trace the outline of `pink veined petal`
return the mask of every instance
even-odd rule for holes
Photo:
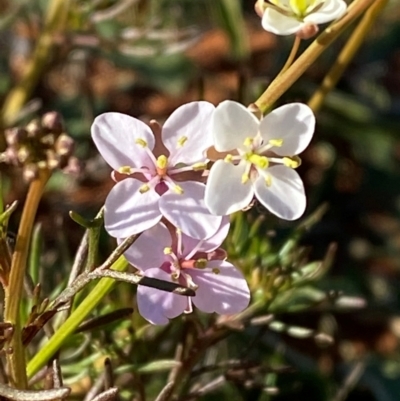
[[[306,198],[303,183],[300,177],[296,171],[288,167],[280,165],[271,167],[266,170],[265,174],[270,177],[271,186],[267,186],[264,178],[260,175],[255,182],[255,193],[257,198],[263,206],[267,208],[270,212],[283,219],[288,220],[294,220],[299,218],[304,213],[306,206]]]
[[[283,139],[283,144],[279,147],[273,147],[271,150],[275,153],[282,156],[292,156],[301,153],[309,144],[313,136],[315,128],[315,117],[312,111],[307,105],[299,103],[292,103],[280,107],[274,110],[261,121],[260,128],[260,134],[266,143],[271,139]]]
[[[151,150],[154,146],[154,137],[149,127],[139,120],[124,114],[113,112],[102,114],[96,117],[92,125],[91,130],[92,138],[97,148],[102,156],[111,167],[116,170],[123,166],[131,166],[138,167],[153,165],[144,149],[139,145],[135,143],[135,139],[142,139],[146,141]]]
[[[321,24],[329,22],[342,17],[346,12],[347,8],[347,4],[342,0],[326,0],[320,8],[316,12],[312,13],[304,18],[304,21],[316,24]]]
[[[206,270],[193,269],[190,273],[194,281],[198,286],[196,292],[196,296],[191,299],[195,306],[204,312],[209,313],[215,312],[219,314],[233,314],[241,312],[248,306],[250,299],[250,292],[246,281],[242,274],[238,269],[228,262],[224,261],[210,261]],[[207,268],[218,269],[219,273],[214,273]]]
[[[262,22],[262,27],[267,31],[273,33],[277,35],[290,35],[295,33],[299,31],[303,24],[302,22],[293,17],[287,16],[275,10],[268,6],[263,15]]]
[[[183,194],[178,194],[170,190],[161,197],[159,206],[162,213],[173,225],[181,230],[185,234],[193,238],[198,239],[208,238],[215,234],[220,226],[222,219],[221,217],[210,214],[204,202],[204,198],[205,184],[188,181],[179,183],[184,192]]]
[[[204,240],[195,239],[183,234],[182,237],[182,247],[183,249],[182,256],[185,257],[191,253],[194,248],[198,246],[201,241],[201,244],[198,248],[198,252],[210,252],[220,247],[225,239],[227,237],[230,225],[229,218],[228,216],[223,216],[221,224],[219,228],[215,234],[209,238]]]
[[[215,108],[211,103],[202,101],[188,103],[175,110],[163,125],[162,134],[162,140],[170,152],[169,165],[174,166],[179,163],[183,163],[189,165],[199,162],[205,161],[205,152],[212,144],[211,121],[212,114]]]
[[[205,195],[205,202],[211,213],[218,215],[225,215],[233,213],[248,206],[254,196],[254,192],[250,179],[246,184],[241,184],[242,176],[245,171],[245,164],[234,165],[218,159],[211,168],[207,183]]]
[[[115,185],[110,192],[105,202],[104,221],[105,219],[105,228],[110,235],[116,238],[125,238],[131,235],[140,233],[148,229],[156,224],[160,221],[162,216],[158,204],[160,197],[155,191],[151,190],[141,194],[139,190],[143,183],[133,178],[127,178]]]
[[[243,143],[247,137],[254,138],[258,132],[259,121],[248,109],[239,103],[227,100],[220,103],[216,108],[212,120],[212,129],[215,149],[220,152],[224,152],[243,147]]]
[[[143,232],[140,236],[128,250],[124,254],[129,263],[141,270],[146,270],[151,268],[160,267],[166,259],[166,257],[163,251],[166,247],[170,247],[172,243],[172,239],[168,230],[164,224],[160,222],[154,226]],[[119,244],[122,240],[118,240]]]
[[[169,319],[175,318],[184,312],[188,306],[188,298],[186,297],[152,288],[139,285],[137,291],[137,302],[139,313],[147,320],[151,323],[157,325],[164,325],[169,323]],[[146,271],[146,276],[172,282],[170,275],[162,270],[157,268],[153,268]]]

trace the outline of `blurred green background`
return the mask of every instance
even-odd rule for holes
[[[312,307],[296,313],[290,309],[290,301],[295,305],[301,300],[283,300],[285,307],[276,309],[279,320],[289,325],[321,329],[334,337],[334,343],[328,346],[311,340],[300,340],[264,325],[234,334],[224,351],[227,357],[247,361],[252,368],[244,373],[231,370],[224,385],[204,395],[200,399],[341,401],[354,400],[399,401],[400,395],[400,0],[391,0],[335,90],[329,94],[317,117],[317,129],[312,144],[302,155],[303,163],[299,170],[308,190],[308,216],[326,203],[327,211],[311,230],[301,237],[300,244],[310,260],[323,258],[331,244],[337,244],[336,255],[328,273],[318,281],[312,294],[303,294]],[[83,232],[67,215],[71,209],[91,219],[103,203],[112,185],[109,168],[98,154],[90,138],[90,126],[95,116],[105,111],[119,111],[147,121],[153,117],[162,122],[178,105],[202,98],[216,104],[225,99],[236,99],[246,104],[255,100],[282,67],[290,50],[291,39],[272,35],[262,30],[251,0],[65,0],[68,10],[52,29],[54,45],[46,54],[42,68],[32,82],[32,89],[23,108],[13,115],[14,124],[23,124],[46,111],[55,110],[63,114],[68,133],[77,141],[76,154],[85,166],[79,176],[68,176],[59,171],[52,177],[39,211],[38,221],[42,224],[43,252],[38,280],[42,280],[45,292],[59,291]],[[43,30],[50,0],[0,0],[0,101],[4,102],[12,89],[21,79]],[[235,219],[235,227],[227,244],[230,255],[248,269],[269,262],[298,224],[279,221],[257,204],[245,217]],[[123,361],[112,343],[127,341],[122,338],[115,339],[112,324],[107,329],[93,333],[80,354],[70,356],[65,373],[77,394],[84,393],[94,380],[96,370],[88,355],[108,347]],[[306,101],[316,89],[348,37],[351,28],[328,50],[284,96],[279,102]],[[1,166],[6,202],[24,198],[26,187],[15,168]],[[110,307],[133,306],[131,286],[120,285],[118,293],[110,294]],[[133,364],[151,360],[151,347],[136,339],[136,348],[127,353]],[[318,301],[320,293],[353,296],[343,308],[335,308]],[[256,382],[258,375],[269,380],[265,385],[279,388],[279,395],[261,391],[262,386],[246,386],[247,374]],[[157,356],[170,356],[167,336],[178,330],[175,326],[154,334],[164,343]],[[114,242],[102,235],[99,258],[104,258],[112,248]],[[124,389],[121,400],[135,399],[122,371],[119,377]],[[156,376],[144,383],[155,388],[165,381],[165,376]],[[120,324],[118,333],[131,333],[131,321]],[[217,363],[219,359],[211,351],[208,362]],[[17,230],[18,212],[10,228]],[[69,346],[83,343],[79,335]],[[255,220],[260,226],[248,235]],[[365,308],[350,308],[360,304],[365,299]]]

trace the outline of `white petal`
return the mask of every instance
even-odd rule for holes
[[[140,233],[148,229],[158,223],[162,216],[158,204],[160,197],[155,191],[151,190],[142,194],[138,191],[144,183],[132,178],[127,178],[115,185],[110,192],[105,202],[105,210],[104,214],[105,228],[110,235],[116,238],[125,238],[131,235]]]
[[[302,27],[303,23],[292,17],[284,15],[268,6],[263,15],[262,22],[262,26],[265,30],[278,35],[290,35],[296,33]]]
[[[321,24],[332,21],[341,17],[344,15],[347,9],[347,4],[342,0],[326,0],[320,8],[319,8],[317,12],[312,13],[303,19],[306,22],[318,24]]]
[[[241,272],[228,262],[224,261],[212,261],[207,264],[207,270],[197,270],[195,269],[190,272],[194,282],[199,286],[196,292],[196,296],[191,299],[194,305],[204,312],[209,313],[215,312],[219,314],[234,314],[242,311],[248,306],[250,298],[250,292],[246,281]],[[208,268],[215,268],[219,270],[219,274],[213,273]]]
[[[167,324],[169,320],[183,313],[188,305],[188,299],[187,297],[139,285],[137,292],[137,301],[139,313],[152,324],[161,325]],[[153,269],[146,270],[146,277],[151,277],[160,279],[166,281],[171,281],[171,275],[159,269]]]
[[[271,212],[282,219],[289,220],[294,220],[299,218],[304,213],[306,206],[306,198],[303,183],[300,177],[296,171],[286,166],[274,166],[266,169],[266,174],[270,175],[271,181],[271,185],[267,186],[263,177],[259,176],[255,183],[255,193],[258,200]]]
[[[265,142],[271,139],[283,139],[283,143],[281,147],[273,147],[271,150],[275,153],[282,156],[292,156],[301,153],[309,144],[312,138],[315,128],[315,117],[312,111],[307,105],[300,103],[292,103],[280,107],[265,116],[260,125],[260,133]]]
[[[116,170],[123,166],[130,166],[139,167],[153,165],[144,149],[139,145],[135,143],[135,139],[142,139],[146,141],[151,151],[154,146],[154,137],[149,127],[139,120],[130,116],[124,114],[113,112],[102,114],[95,118],[91,128],[92,138],[101,155],[112,168]]]
[[[182,235],[182,243],[183,249],[182,256],[185,257],[190,254],[193,249],[198,246],[199,242],[202,244],[198,247],[198,252],[211,252],[216,249],[220,247],[227,236],[229,231],[230,224],[228,216],[224,216],[222,219],[221,225],[217,232],[214,235],[207,239],[201,240],[192,238],[186,235]]]
[[[124,254],[129,263],[141,270],[145,270],[151,268],[160,267],[166,259],[166,256],[163,251],[167,247],[171,247],[172,241],[169,231],[163,223],[159,223],[143,232],[134,243]],[[118,240],[119,244],[122,240]]]
[[[246,183],[242,185],[242,176],[245,171],[245,164],[234,165],[218,159],[211,168],[206,187],[205,198],[205,202],[211,213],[218,215],[225,215],[233,213],[248,206],[254,195],[254,191],[250,180]]]
[[[247,137],[254,138],[258,132],[259,121],[248,109],[239,103],[228,100],[221,103],[217,106],[213,115],[212,124],[212,129],[215,149],[220,152],[225,152],[242,147],[243,143]]]
[[[212,114],[215,108],[210,102],[200,101],[186,104],[180,107],[172,113],[163,126],[162,133],[162,140],[170,152],[169,162],[173,167],[178,163],[192,164],[204,161],[205,157],[205,152],[212,144],[211,122]],[[179,141],[182,141],[183,145],[179,145]],[[181,140],[186,137],[185,141]]]
[[[183,194],[177,194],[171,189],[161,197],[159,205],[162,214],[176,227],[180,229],[185,234],[193,238],[198,239],[208,238],[215,234],[221,225],[222,217],[210,214],[204,202],[205,185],[201,183],[188,181],[179,183],[184,192]]]

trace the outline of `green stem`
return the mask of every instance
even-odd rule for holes
[[[49,2],[44,28],[38,41],[32,58],[28,63],[25,69],[21,80],[9,93],[4,102],[1,112],[1,123],[7,126],[12,125],[15,121],[18,113],[29,98],[47,63],[49,55],[54,43],[54,39],[65,24],[65,22],[69,6],[70,0],[54,0]]]
[[[388,0],[377,0],[366,12],[364,16],[354,31],[339,55],[336,61],[325,77],[321,85],[314,94],[309,101],[308,104],[315,112],[319,110],[326,96],[336,85],[345,70],[363,42],[364,39],[369,32],[376,19],[388,2]]]
[[[330,25],[325,31],[320,34],[317,38],[298,58],[283,74],[278,75],[261,96],[257,100],[255,103],[259,109],[263,112],[267,111],[291,86],[314,62],[333,42],[360,14],[372,4],[376,0],[355,0],[349,7],[347,13],[344,17]]]
[[[28,378],[30,378],[40,370],[60,348],[66,340],[75,330],[95,307],[98,305],[103,298],[113,287],[116,281],[108,278],[105,278],[100,280],[96,286],[82,302],[72,313],[64,323],[48,341],[39,351],[28,364],[27,369]],[[122,256],[111,266],[112,270],[121,271],[125,271],[128,266],[126,259]]]
[[[7,360],[11,379],[16,388],[25,389],[27,385],[25,357],[21,336],[20,305],[24,280],[33,225],[37,209],[45,186],[51,174],[50,170],[41,170],[38,178],[31,182],[24,207],[16,240],[15,249],[12,258],[9,280],[9,284],[5,293],[5,300],[4,321],[13,324],[13,335],[10,341],[11,353],[7,355]]]

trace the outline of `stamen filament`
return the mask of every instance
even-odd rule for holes
[[[204,240],[200,240],[197,244],[192,250],[192,251],[183,259],[188,260],[194,257],[194,256],[198,251],[204,242]]]

